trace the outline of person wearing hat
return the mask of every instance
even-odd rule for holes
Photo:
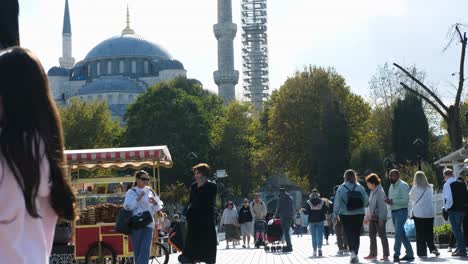
[[[444,205],[443,210],[445,210],[448,214],[449,221],[454,235],[456,240],[457,248],[452,254],[452,256],[460,256],[462,257],[467,256],[464,240],[464,236],[462,228],[463,218],[464,220],[467,202],[466,196],[468,195],[466,184],[463,183],[456,180],[453,174],[452,170],[448,168],[444,170],[443,175],[445,182],[443,186],[443,193]]]
[[[284,188],[280,188],[279,191],[280,192],[275,215],[278,215],[281,221],[282,228],[283,232],[283,235],[287,245],[283,250],[285,252],[292,252],[293,250],[289,231],[295,214],[294,201],[290,194],[286,192]]]
[[[308,217],[309,228],[312,238],[313,256],[316,257],[318,251],[318,256],[321,257],[322,255],[322,245],[324,229],[324,221],[326,218],[326,214],[328,210],[328,207],[324,200],[320,199],[320,194],[317,189],[313,189],[309,197],[310,198],[307,202],[305,209],[303,209],[304,213],[309,216]]]

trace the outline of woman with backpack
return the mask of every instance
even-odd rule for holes
[[[310,199],[307,201],[307,205],[305,209],[303,209],[304,213],[308,215],[309,229],[312,236],[313,257],[317,257],[317,249],[318,251],[318,256],[321,257],[323,253],[322,252],[322,247],[324,227],[324,222],[328,211],[328,207],[325,201],[319,197],[320,195],[317,189],[313,189],[310,195]]]
[[[351,253],[350,263],[355,263],[359,262],[358,254],[360,242],[360,234],[365,212],[365,207],[368,203],[368,197],[364,188],[358,183],[358,179],[355,171],[350,169],[344,172],[344,182],[338,189],[334,201],[334,210],[339,221],[342,221],[343,225],[348,241],[349,249]]]

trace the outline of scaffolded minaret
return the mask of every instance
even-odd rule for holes
[[[229,103],[230,101],[235,100],[235,86],[238,82],[239,72],[234,69],[234,56],[233,41],[237,31],[237,25],[232,22],[232,4],[231,0],[218,0],[218,23],[213,26],[215,36],[218,41],[218,70],[213,73],[215,83],[218,85],[218,95],[222,98],[225,103]]]
[[[59,58],[59,61],[60,67],[67,68],[71,68],[75,65],[75,60],[72,56],[72,41],[71,26],[69,9],[68,0],[66,0],[65,4],[64,19],[63,23],[62,40],[62,57]]]
[[[243,86],[246,96],[257,110],[262,109],[264,100],[269,96],[269,78],[268,55],[267,28],[267,0],[242,0],[242,38],[243,78]]]

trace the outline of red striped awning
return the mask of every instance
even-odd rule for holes
[[[172,161],[168,146],[146,146],[144,147],[116,148],[95,149],[73,150],[65,150],[66,158],[68,165],[97,164],[107,163],[130,162],[156,162],[160,165],[166,167],[172,167]]]

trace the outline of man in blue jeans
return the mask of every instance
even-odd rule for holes
[[[399,262],[402,260],[410,261],[414,260],[414,254],[409,240],[406,235],[404,228],[404,225],[408,217],[409,192],[410,190],[408,184],[400,179],[400,172],[394,169],[390,171],[389,176],[389,181],[391,184],[389,191],[389,195],[386,199],[385,202],[391,206],[392,215],[392,219],[394,226],[395,233],[394,252],[394,262]],[[400,259],[400,253],[402,243],[404,245],[406,252],[406,256]]]
[[[445,169],[443,173],[444,178],[446,182],[443,187],[444,208],[442,209],[448,212],[449,221],[454,235],[457,243],[456,250],[452,254],[452,256],[458,256],[463,257],[467,256],[467,254],[464,242],[464,236],[462,228],[463,220],[465,216],[465,211],[468,203],[466,198],[468,194],[467,188],[465,183],[457,181],[456,180],[451,169]]]
[[[294,201],[290,195],[286,192],[284,188],[280,188],[280,192],[279,197],[277,204],[276,215],[279,215],[281,222],[284,237],[286,241],[287,246],[282,250],[285,252],[289,252],[293,251],[289,231],[292,224],[293,218],[295,214]]]

